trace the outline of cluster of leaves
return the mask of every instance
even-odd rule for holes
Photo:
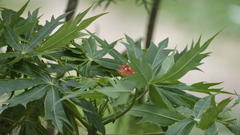
[[[189,133],[194,125],[203,130],[210,135],[217,134],[218,130],[216,126],[216,122],[222,123],[232,132],[236,134],[240,134],[240,128],[235,117],[231,112],[231,108],[238,104],[240,100],[236,100],[232,106],[227,106],[232,99],[228,98],[223,100],[219,103],[214,102],[215,96],[220,93],[233,94],[228,92],[209,88],[219,83],[207,83],[201,82],[193,84],[189,86],[177,80],[191,70],[200,70],[197,66],[202,65],[201,60],[209,55],[209,53],[203,53],[215,36],[210,39],[202,45],[200,45],[200,39],[188,49],[181,51],[166,49],[168,43],[168,39],[164,40],[157,45],[152,42],[148,49],[141,49],[141,42],[135,43],[129,36],[125,35],[126,42],[121,42],[127,49],[127,54],[122,54],[113,48],[119,41],[117,40],[111,44],[88,31],[85,34],[79,31],[84,29],[96,19],[105,14],[100,14],[83,20],[90,8],[75,17],[68,22],[60,21],[65,18],[67,14],[63,14],[57,18],[52,17],[44,26],[38,24],[38,9],[29,14],[25,20],[21,16],[29,2],[27,2],[20,10],[16,12],[9,9],[3,9],[1,13],[0,28],[0,45],[1,49],[0,58],[0,95],[8,98],[3,104],[0,110],[0,134],[6,135],[18,128],[20,135],[32,134],[41,135],[49,134],[46,128],[50,125],[54,126],[57,130],[59,135],[63,134],[66,135],[79,134],[79,128],[83,128],[91,135],[99,133],[106,134],[105,125],[116,120],[125,114],[128,113],[141,119],[138,123],[149,122],[159,125],[160,127],[168,127],[168,130],[164,131],[167,135],[177,134],[184,135]],[[134,74],[126,76],[121,76],[116,70],[119,66],[125,63],[129,63]],[[197,97],[186,92],[187,91],[194,91],[210,95],[203,98]],[[62,26],[56,32],[52,33],[58,26]],[[80,43],[74,41],[78,38]],[[111,58],[104,57],[109,54]],[[88,35],[86,38],[81,37]]]

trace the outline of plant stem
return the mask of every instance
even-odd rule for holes
[[[148,26],[146,38],[147,38],[146,40],[145,47],[148,48],[149,48],[150,44],[150,42],[152,39],[153,32],[156,18],[158,10],[159,10],[159,8],[161,0],[154,0],[153,5],[152,3],[152,8],[148,24]]]
[[[103,124],[105,125],[119,118],[128,112],[133,106],[137,98],[137,94],[135,93],[134,97],[131,103],[128,107],[127,109],[122,112],[118,114],[117,115],[115,118],[113,114],[108,117],[104,122],[103,120]]]
[[[83,125],[86,129],[90,129],[89,125],[83,120],[82,119],[78,114],[73,111],[72,112],[70,106],[67,105],[67,103],[63,102],[65,106],[65,107],[69,108],[69,112],[70,110],[71,112]]]
[[[67,13],[68,12],[72,12],[67,15],[65,20],[68,21],[69,21],[74,14],[76,8],[78,3],[78,0],[68,0],[68,3],[67,8],[65,12]]]

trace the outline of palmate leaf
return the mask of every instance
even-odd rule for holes
[[[70,98],[70,100],[82,109],[86,111],[93,112],[95,111],[95,109],[93,105],[85,99],[79,99],[72,97],[74,98]],[[73,92],[73,90],[72,90],[67,86],[65,85],[69,83],[65,82],[67,83],[63,82],[59,82],[59,83],[60,84],[56,85],[59,89],[64,95],[68,95],[68,94]],[[57,104],[55,103],[59,102],[60,99],[54,103]]]
[[[60,98],[60,96],[58,90],[55,86],[49,86],[49,89],[46,96],[45,101],[45,120],[51,120],[53,125],[62,133],[63,132],[62,127],[63,129],[63,121],[70,125],[71,125],[66,116],[62,103],[60,102],[56,104],[55,104]]]
[[[52,77],[48,74],[47,73],[42,67],[38,66],[27,61],[21,60],[23,61],[17,62],[19,63],[14,64],[13,70],[19,73],[21,73],[27,75],[32,78],[41,80],[45,82],[50,83],[52,82]]]
[[[219,114],[223,109],[225,107],[229,104],[232,99],[231,98],[227,98],[223,100],[219,103],[218,104],[216,107],[215,102],[215,101],[211,103],[211,106],[203,113],[200,121],[197,127],[198,127],[204,130],[205,129],[207,129],[216,121]]]
[[[48,131],[38,122],[30,119],[26,119],[28,120],[25,120],[20,124],[21,126],[19,133],[19,135],[50,135]]]
[[[174,124],[175,125],[170,126],[170,127],[167,131],[165,135],[188,135],[192,129],[193,127],[196,123],[193,119],[189,118],[190,119],[185,119]]]
[[[67,15],[68,14],[64,14],[62,15],[55,19],[56,18],[52,17],[50,22],[46,21],[46,24],[38,31],[37,35],[33,37],[30,41],[30,43],[25,45],[26,47],[24,51],[25,52],[29,52],[33,50],[36,46],[40,45],[47,36],[49,36],[50,33],[59,25],[63,23],[64,22],[60,22],[60,20],[64,19]]]
[[[28,0],[24,6],[22,6],[20,10],[15,13],[17,14],[14,14],[14,16],[10,25],[11,27],[17,24],[18,24],[18,22],[23,18],[20,17],[26,8],[28,4],[30,1],[31,0]]]
[[[46,51],[47,51],[59,48],[59,47],[63,47],[67,44],[71,42],[70,41],[74,39],[84,35],[83,33],[79,32],[79,31],[84,29],[87,27],[95,20],[106,13],[104,13],[86,19],[80,22],[80,24],[78,24],[79,20],[79,18],[77,18],[74,20],[70,21],[66,23],[53,35],[47,40],[38,48],[36,50],[37,52]],[[84,13],[85,15],[85,12],[81,13],[83,14]],[[89,10],[88,8],[87,11]]]
[[[45,94],[49,88],[49,85],[47,85],[41,84],[41,85],[34,87],[31,89],[22,93],[19,95],[15,97],[11,100],[9,101],[10,105],[9,107],[16,106],[16,105],[20,104],[26,107],[27,103],[30,103],[28,102],[32,101],[42,98]]]
[[[166,99],[161,92],[157,90],[155,85],[150,85],[149,88],[149,92],[150,100],[151,100],[153,104],[157,106],[165,109],[169,109],[168,104],[167,106],[165,102],[166,100]]]
[[[116,83],[115,83],[111,81],[110,81],[113,86],[112,87],[108,86],[110,87],[104,87],[100,89],[97,89],[95,90],[106,95],[115,99],[115,100],[112,105],[112,106],[116,106],[118,105],[127,103],[128,98],[132,91],[135,86],[135,84],[130,81],[120,80],[116,80]]]
[[[159,46],[156,46],[152,41],[148,49],[146,54],[146,58],[148,62],[151,66],[155,74],[158,70],[158,69],[163,61],[168,55],[172,50],[170,50],[164,49],[167,47],[168,43],[168,39],[166,39],[164,40],[157,45]]]
[[[200,37],[199,39],[195,46],[192,46],[188,52],[187,52],[178,59],[168,72],[161,77],[154,80],[151,82],[154,83],[168,81],[173,81],[177,80],[187,73],[188,71],[192,70],[197,66],[201,65],[201,63],[196,61],[198,61],[201,60],[207,56],[208,56],[209,53],[200,54],[204,51],[205,51],[208,46],[211,42],[218,34],[218,33],[215,35],[207,41],[201,46],[200,45]]]
[[[218,119],[220,122],[221,123],[227,127],[231,132],[237,135],[240,135],[240,126],[238,121],[236,117],[236,115],[235,117],[231,109],[227,107],[225,108],[229,110],[225,111],[224,111],[220,113]]]
[[[18,38],[13,28],[9,27],[10,26],[5,26],[4,32],[6,39],[7,43],[8,41],[9,46],[10,46],[15,49],[19,51],[23,52],[24,49],[23,46],[18,43],[18,41],[19,43]]]
[[[212,95],[209,96],[205,97],[201,99],[195,104],[194,108],[194,112],[195,112],[194,116],[196,119],[200,119],[203,113],[210,107],[211,103],[211,102],[215,102],[211,100],[214,100],[214,96]]]
[[[95,113],[91,112],[88,112],[84,111],[85,114],[89,122],[90,121],[98,131],[104,135],[106,134],[105,128],[102,122],[102,120],[96,112]]]
[[[167,99],[168,100],[175,104],[183,106],[190,107],[190,105],[185,102],[178,94],[165,90],[161,88],[157,88],[158,91],[162,91],[161,92]]]
[[[148,122],[158,124],[160,126],[168,126],[174,124],[174,123],[182,120],[186,118],[180,114],[176,113],[172,111],[161,108],[153,105],[148,104],[144,104],[146,105],[134,106],[129,112],[130,114],[136,116],[143,117],[138,123]]]
[[[15,57],[19,57],[21,54],[18,52],[9,52],[5,53],[0,53],[0,59],[5,59]]]
[[[211,127],[205,130],[204,129],[205,135],[218,135],[218,128],[216,124],[217,123],[213,123]]]
[[[101,39],[92,33],[88,31],[87,31],[100,45],[101,48],[104,49],[110,50],[108,52],[109,56],[110,55],[117,60],[121,61],[123,63],[127,63],[127,61],[123,56],[122,54],[121,54],[116,50],[114,48],[118,41],[118,40],[113,42],[113,43],[110,44],[106,41]]]
[[[130,36],[125,35],[126,39],[128,43],[122,42],[122,44],[124,44],[127,49],[128,58],[130,57],[129,54],[130,54],[135,57],[139,59],[141,59],[143,56],[143,51],[141,49],[141,45],[140,43],[138,44],[133,41],[134,40],[129,37]]]
[[[13,19],[15,14],[16,14],[16,11],[10,10],[11,9],[7,9],[3,8],[5,9],[1,11],[1,17],[6,25],[10,25],[10,23],[11,23]]]
[[[218,93],[231,94],[235,94],[230,92],[224,91],[220,91],[223,89],[221,88],[209,88],[211,87],[222,83],[223,82],[215,83],[209,83],[203,82],[199,82],[191,85],[192,89],[188,89],[188,91],[193,91],[203,93],[209,94],[210,96],[211,92],[214,93]]]
[[[96,62],[100,65],[106,68],[115,70],[115,69],[119,67],[119,65],[122,65],[123,64],[122,61],[118,60],[114,60],[109,58],[102,58],[98,59],[95,59],[95,63]]]
[[[15,80],[1,80],[0,83],[0,95],[5,94],[3,93],[8,93],[8,94],[12,92],[13,91],[20,90],[33,87],[34,86],[38,85],[44,82],[42,81],[33,80],[21,79],[17,79]]]
[[[28,29],[28,31],[24,33],[26,34],[22,33],[25,31],[20,30],[19,34],[18,31],[17,33],[18,29],[17,31],[18,28],[16,28],[16,29],[17,34],[21,35],[20,34],[24,34],[25,35],[25,39],[28,40],[30,39],[28,38],[30,38],[33,31],[35,31],[33,30],[37,28],[37,21],[36,23],[32,23],[36,21],[34,20],[38,20],[38,14],[39,8],[35,10],[34,10],[32,14],[29,12],[28,11],[28,16],[26,20],[25,24],[30,24],[30,27],[32,24],[32,27]]]
[[[153,72],[151,68],[147,62],[145,55],[140,59],[139,59],[132,55],[133,54],[129,52],[130,65],[132,69],[132,70],[136,73],[125,77],[125,79],[131,81],[135,83],[137,88],[139,89],[147,85],[151,80],[153,76]]]
[[[161,65],[161,68],[159,72],[156,71],[154,72],[157,72],[155,78],[159,78],[163,75],[169,71],[174,64],[175,60],[174,62],[174,57],[175,53],[173,53],[169,56],[164,56],[166,57],[163,61]]]

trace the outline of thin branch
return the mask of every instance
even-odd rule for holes
[[[69,21],[74,14],[78,3],[78,0],[68,0],[68,3],[67,8],[65,12],[68,13],[66,12],[71,12],[71,13],[67,15],[65,20],[68,21]]]
[[[115,116],[114,114],[113,114],[109,116],[108,117],[107,119],[103,121],[104,126],[105,125],[113,121],[114,121],[122,116],[128,112],[133,106],[137,98],[138,97],[136,93],[135,94],[131,103],[128,107],[127,109],[120,113]]]
[[[157,16],[157,12],[158,12],[161,0],[154,0],[153,5],[152,3],[152,8],[148,24],[148,28],[147,31],[146,40],[145,47],[148,48],[149,48],[150,44],[150,42],[152,39],[153,32],[155,24],[156,16]]]

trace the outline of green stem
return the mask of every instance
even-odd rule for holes
[[[9,70],[3,74],[1,78],[2,79],[4,79],[7,75],[11,73],[11,70]]]
[[[135,94],[133,99],[130,105],[129,105],[127,109],[122,112],[119,113],[119,115],[118,113],[116,117],[114,117],[114,114],[113,114],[109,116],[108,117],[107,119],[103,121],[104,126],[105,125],[119,118],[128,112],[133,106],[137,98],[137,94]]]
[[[71,111],[72,114],[82,123],[84,127],[88,130],[90,129],[90,126],[83,120],[81,116],[78,116],[80,115],[75,112],[71,110],[73,109],[69,108],[71,107],[66,104],[68,103],[63,102],[65,106],[66,107],[67,107],[69,111]]]

